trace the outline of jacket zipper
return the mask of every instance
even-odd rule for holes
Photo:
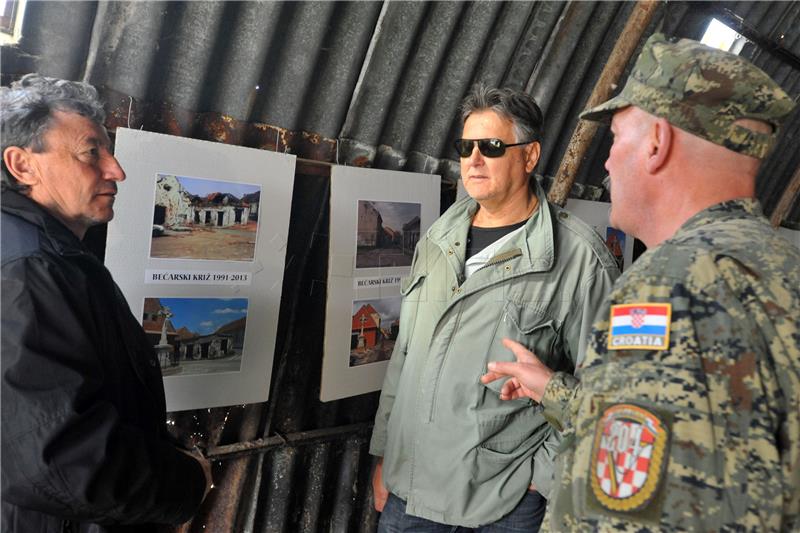
[[[448,346],[442,361],[436,374],[436,380],[434,383],[432,393],[431,405],[428,417],[428,423],[432,423],[438,396],[438,391],[441,375],[452,346],[452,341]],[[460,323],[460,319],[462,315],[463,306],[460,306],[456,317],[456,321],[454,326],[453,335],[455,335],[458,329]]]
[[[438,390],[443,369],[452,346],[452,341],[448,346],[441,364],[437,372],[436,379],[434,383],[432,394],[433,394],[427,422],[432,424],[434,417],[435,409],[438,398]],[[494,258],[474,272],[476,272],[491,266],[499,265],[519,256],[522,254],[504,255],[498,256],[498,260],[494,260]],[[457,332],[462,314],[462,308],[459,308],[456,318],[456,321],[453,332],[454,336]],[[436,337],[439,332],[438,327],[432,336],[432,340]],[[520,277],[528,272],[512,277]],[[513,278],[509,278],[502,281],[507,281]],[[465,294],[460,297],[463,298]]]

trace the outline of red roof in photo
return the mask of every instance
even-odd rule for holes
[[[365,315],[366,319],[363,325],[364,328],[376,328],[378,326],[373,317],[377,315],[379,316],[378,312],[369,304],[365,304],[353,315],[352,324],[352,329],[354,330],[362,328],[361,317]]]

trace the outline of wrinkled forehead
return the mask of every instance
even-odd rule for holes
[[[44,138],[46,146],[49,141],[57,141],[73,144],[88,143],[106,147],[111,146],[111,141],[104,125],[95,122],[89,118],[79,113],[66,110],[57,110],[52,113]]]

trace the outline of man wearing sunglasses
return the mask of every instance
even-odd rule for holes
[[[605,165],[611,180],[611,223],[642,240],[650,248],[631,267],[599,312],[578,377],[552,371],[521,345],[510,344],[520,363],[493,363],[483,381],[509,376],[501,395],[514,403],[524,396],[541,402],[548,417],[565,437],[546,523],[555,531],[719,531],[800,532],[800,252],[769,225],[755,196],[756,175],[795,103],[768,75],[741,57],[684,38],[674,43],[657,33],[647,41],[621,94],[581,115],[586,120],[610,121],[614,141]]]
[[[378,531],[450,532],[461,526],[479,531],[537,532],[552,482],[558,437],[542,416],[542,407],[526,399],[513,402],[501,401],[498,385],[484,386],[479,379],[490,357],[504,352],[502,340],[509,337],[538,352],[554,367],[570,373],[581,359],[595,311],[619,274],[616,263],[597,234],[565,211],[548,203],[543,190],[531,175],[539,159],[542,112],[528,94],[476,85],[463,103],[463,138],[456,142],[464,184],[469,197],[455,203],[430,229],[417,246],[410,276],[402,284],[401,328],[385,379],[370,448],[372,454],[381,457],[373,479],[376,509],[382,512]]]

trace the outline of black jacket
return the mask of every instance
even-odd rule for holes
[[[10,190],[2,191],[2,532],[113,532],[152,531],[157,523],[180,523],[188,520],[200,505],[206,480],[199,462],[175,449],[167,432],[162,376],[154,351],[109,272],[66,227],[25,196]]]

